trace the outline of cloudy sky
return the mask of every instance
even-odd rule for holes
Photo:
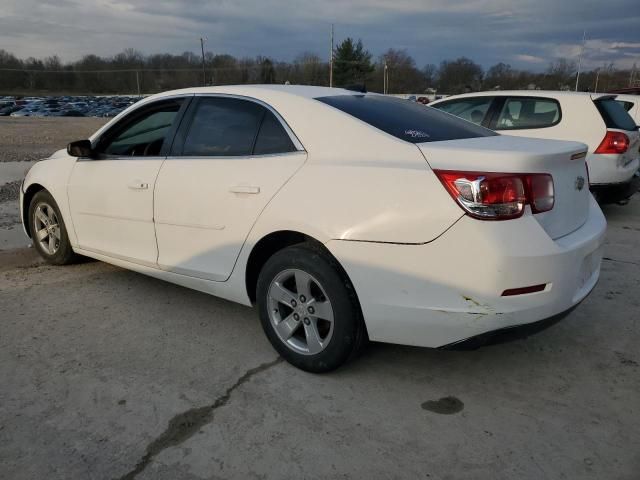
[[[291,60],[304,50],[328,57],[330,24],[334,22],[337,40],[350,36],[362,39],[367,49],[377,56],[389,47],[405,49],[415,58],[419,66],[465,55],[487,67],[500,61],[522,68],[542,71],[554,57],[578,58],[584,29],[588,32],[584,61],[588,67],[600,66],[606,62],[614,62],[617,68],[629,67],[636,61],[640,67],[640,0],[471,0],[460,2],[453,0],[60,0],[2,0],[0,11],[0,47],[22,57],[41,57],[56,54],[66,61],[91,53],[110,56],[130,46],[146,53],[198,51],[201,34],[209,38],[205,48],[215,53],[228,53],[238,56],[264,55],[283,60]]]

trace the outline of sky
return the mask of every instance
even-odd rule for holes
[[[109,57],[131,46],[145,54],[199,52],[201,36],[207,37],[206,50],[215,53],[227,53],[240,57],[261,55],[291,62],[301,52],[313,52],[326,59],[330,52],[329,27],[334,23],[336,42],[348,37],[361,38],[366,48],[376,57],[389,48],[404,49],[416,60],[418,67],[466,55],[486,68],[499,62],[534,71],[544,70],[552,60],[562,57],[577,61],[582,47],[583,30],[587,37],[583,58],[585,68],[594,68],[613,61],[616,68],[630,68],[635,61],[640,68],[640,0],[471,0],[460,2],[449,0],[73,0],[0,0],[0,48],[23,58],[57,55],[64,61],[72,61],[91,53]]]

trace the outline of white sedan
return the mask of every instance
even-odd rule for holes
[[[23,225],[39,253],[52,264],[67,264],[80,254],[247,305],[257,304],[265,333],[277,351],[292,364],[312,372],[331,371],[356,353],[367,340],[431,347],[476,343],[515,326],[540,326],[567,313],[588,295],[598,280],[606,221],[588,189],[584,144],[503,136],[439,111],[398,99],[331,88],[287,86],[241,86],[184,89],[151,96],[131,106],[86,140],[76,141],[30,169],[20,190]]]

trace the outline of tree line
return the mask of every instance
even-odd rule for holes
[[[89,54],[76,61],[63,63],[58,56],[21,59],[0,48],[0,94],[21,93],[131,94],[139,92],[145,94],[189,86],[261,83],[283,83],[317,85],[329,85],[329,62],[311,52],[302,53],[290,62],[278,61],[269,57],[237,58],[231,55],[206,52],[204,56],[193,53],[144,55],[138,51],[130,48],[110,58]],[[439,65],[429,64],[419,67],[407,50],[391,48],[376,58],[364,48],[362,41],[347,38],[336,46],[333,57],[333,86],[361,85],[374,92],[382,92],[386,74],[389,93],[409,93],[418,94],[435,91],[445,94],[453,94],[470,90],[539,88],[544,89],[574,89],[577,71],[576,62],[565,59],[558,59],[551,62],[544,72],[533,72],[514,68],[502,62],[492,66],[485,71],[481,65],[466,57],[442,61]],[[579,90],[600,91],[628,86],[631,71],[615,69],[612,63],[597,69],[581,72]]]

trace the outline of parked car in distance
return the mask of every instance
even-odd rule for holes
[[[20,189],[21,214],[25,231],[42,257],[51,264],[67,264],[77,253],[247,305],[257,304],[264,332],[276,350],[293,365],[312,372],[331,371],[356,354],[367,339],[443,349],[459,344],[480,343],[514,327],[541,328],[575,308],[591,291],[598,281],[606,220],[587,187],[584,143],[509,137],[406,100],[325,87],[256,85],[192,88],[151,96],[132,106],[85,140],[77,141],[31,168]]]
[[[8,97],[0,97],[0,116],[35,116],[39,117],[78,116],[114,117],[127,107],[138,101],[140,97],[118,96],[59,96],[37,97]]]
[[[640,134],[634,121],[616,99],[616,95],[575,92],[535,91],[493,91],[451,96],[429,105],[472,122],[508,135],[578,141],[588,144],[587,163],[589,168],[591,190],[599,200],[605,202],[624,201],[638,190],[634,176],[640,165]]]

